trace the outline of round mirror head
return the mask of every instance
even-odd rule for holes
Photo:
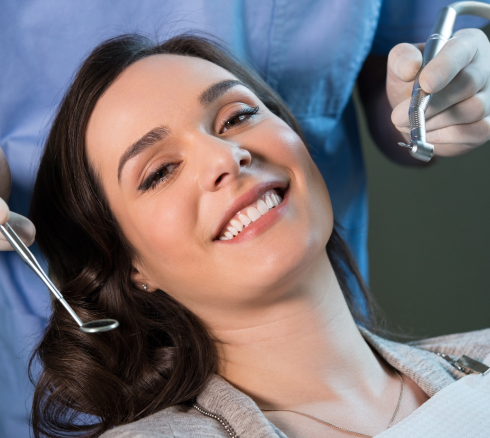
[[[118,327],[119,325],[118,321],[113,319],[102,319],[100,320],[90,321],[83,324],[80,328],[80,330],[86,333],[97,333],[102,332],[109,331]]]

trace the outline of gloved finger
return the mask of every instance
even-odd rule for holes
[[[482,70],[475,64],[471,64],[456,75],[454,79],[442,90],[432,95],[431,101],[426,113],[426,120],[454,105],[470,98],[474,96],[485,89],[489,80],[490,73],[483,74]],[[485,99],[488,99],[487,94],[480,96]]]
[[[404,82],[412,82],[420,69],[423,60],[421,51],[417,46],[406,43],[401,43],[392,48],[388,56],[388,75],[392,75],[397,79]]]
[[[9,197],[11,188],[11,177],[9,168],[7,160],[5,154],[0,146],[0,197],[7,201]]]
[[[490,140],[490,116],[488,116],[483,119],[474,123],[455,125],[448,126],[448,127],[427,132],[427,141],[435,146],[438,145],[448,144],[459,145],[461,153],[465,151],[479,146]],[[440,153],[439,149],[443,150],[438,147],[438,153]]]
[[[475,69],[483,76],[488,77],[490,70],[490,64],[488,61],[489,49],[490,51],[488,40],[484,33],[478,29],[463,29],[455,34],[442,48],[439,52],[426,66],[420,74],[419,81],[422,89],[431,94],[436,93],[444,88],[455,78],[458,73],[470,64],[475,64]]]
[[[15,213],[10,212],[10,217],[8,221],[9,224],[14,230],[25,244],[29,247],[34,241],[36,232],[35,228],[33,224],[30,220],[25,217]],[[0,231],[0,251],[10,251],[14,249],[11,246],[6,240],[3,234]]]
[[[469,98],[455,104],[427,120],[426,125],[427,132],[448,127],[452,125],[461,125],[474,123],[479,121],[490,115],[490,81],[479,93]]]
[[[0,224],[3,224],[9,220],[10,212],[9,208],[6,202],[0,197]]]
[[[426,114],[426,128],[427,132],[447,127],[452,125],[467,124],[476,122],[483,119],[490,114],[490,79],[483,89],[476,94],[451,106],[442,110],[435,115],[430,116],[430,114],[437,110],[430,110],[430,104]],[[394,109],[392,116],[393,124],[402,132],[409,133],[408,111],[409,105],[409,100],[406,100]]]
[[[461,155],[474,149],[474,147],[468,145],[456,144],[449,143],[447,144],[438,144],[434,145],[434,156],[443,157],[452,157],[456,156]]]

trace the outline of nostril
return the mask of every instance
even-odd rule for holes
[[[246,166],[248,164],[248,160],[244,158],[245,159],[240,160],[239,165],[242,166]]]
[[[216,184],[219,184],[221,181],[223,177],[223,174],[219,176],[216,181]]]

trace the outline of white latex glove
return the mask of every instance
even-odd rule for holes
[[[10,193],[11,181],[10,172],[7,161],[2,149],[0,147],[0,224],[3,224],[8,221],[10,225],[23,241],[29,246],[34,242],[35,236],[35,228],[31,221],[20,215],[15,213],[11,213],[7,204],[3,198],[8,199],[9,193]],[[0,251],[9,251],[14,250],[6,240],[3,234],[0,231]]]
[[[490,43],[485,34],[479,29],[464,29],[455,33],[434,58],[426,65],[419,78],[421,87],[425,92],[433,94],[426,113],[427,142],[435,146],[435,156],[456,156],[481,145],[490,139]],[[423,44],[413,45],[404,43],[396,46],[391,50],[388,58],[387,91],[388,98],[393,109],[392,120],[397,129],[405,135],[406,139],[410,140],[408,113],[410,98],[414,79],[421,66]]]

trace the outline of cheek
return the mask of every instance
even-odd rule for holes
[[[291,164],[291,159],[295,160],[302,159],[304,155],[308,155],[307,149],[298,135],[282,120],[277,117],[275,117],[262,124],[255,134],[264,142],[257,142],[259,147],[264,143],[267,149],[266,153],[272,157],[279,158],[282,156]]]
[[[328,223],[333,223],[333,214],[330,197],[324,179],[306,147],[300,137],[284,122],[279,118],[274,124],[273,129],[268,129],[268,132],[274,132],[273,140],[267,144],[268,152],[274,155],[280,164],[289,169],[290,173],[301,196],[305,200],[309,199],[308,208],[311,209],[311,216],[315,218],[327,219]]]
[[[300,222],[304,225],[305,236],[309,236],[313,246],[318,246],[325,247],[332,232],[334,219],[330,197],[324,179],[303,142],[296,133],[288,127],[279,130],[279,135],[281,140],[278,153],[282,155],[284,161],[288,162],[293,175],[300,198],[304,201],[304,211],[300,212],[301,218]]]
[[[299,136],[281,119],[274,117],[268,124],[264,124],[257,132],[258,136],[264,142],[256,142],[260,145],[261,143],[268,149],[265,153],[279,164],[291,170],[293,177],[297,177],[298,182],[303,185],[303,180],[305,184],[313,183],[317,184],[318,176],[323,180],[305,145]],[[258,150],[259,154],[264,151]]]
[[[120,221],[124,234],[139,254],[139,258],[142,262],[145,273],[156,280],[160,278],[169,278],[168,273],[178,273],[181,267],[193,261],[193,253],[195,256],[195,244],[196,202],[184,201],[180,195],[184,191],[176,187],[171,191],[155,193],[151,199],[145,198],[140,208],[136,202],[126,220]]]
[[[210,292],[206,285],[214,285],[220,277],[221,267],[219,261],[210,257],[208,245],[206,245],[206,228],[199,226],[198,198],[193,199],[192,194],[196,190],[190,191],[184,187],[174,186],[171,191],[167,191],[160,201],[157,197],[146,203],[146,211],[135,215],[138,219],[131,227],[133,231],[130,240],[138,252],[143,271],[150,281],[185,305],[191,308],[193,302],[202,300],[207,301],[209,297],[213,295],[213,287]]]

